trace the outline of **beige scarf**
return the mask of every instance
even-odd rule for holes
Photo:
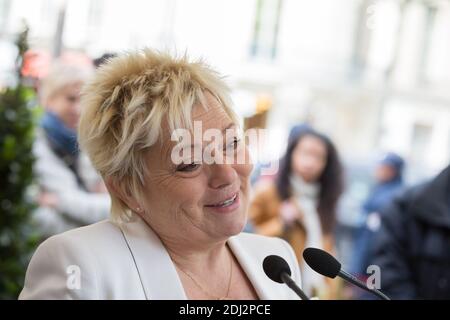
[[[299,175],[291,175],[290,182],[292,188],[293,196],[297,203],[303,214],[303,222],[306,232],[306,237],[305,248],[312,247],[323,249],[322,236],[322,229],[320,219],[317,211],[318,199],[320,188],[319,184],[315,183],[307,183]],[[305,263],[301,266],[302,272],[302,281],[303,289],[307,295],[318,294],[325,288],[325,282],[322,276],[314,271]]]

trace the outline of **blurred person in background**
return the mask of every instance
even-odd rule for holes
[[[262,185],[256,187],[255,195],[251,204],[249,214],[254,224],[256,232],[266,235],[283,237],[292,245],[302,269],[303,287],[308,295],[324,298],[337,298],[336,282],[326,280],[303,263],[302,255],[304,248],[309,247],[321,248],[331,253],[334,253],[334,239],[333,232],[335,223],[336,207],[339,198],[343,190],[342,169],[337,150],[329,138],[306,125],[297,125],[290,131],[286,153],[281,160],[278,174],[273,182],[266,182]]]
[[[94,59],[93,62],[95,68],[98,68],[109,61],[111,59],[117,56],[117,54],[115,53],[106,52],[99,57]]]
[[[362,206],[362,220],[361,227],[357,230],[351,264],[352,272],[364,281],[367,276],[366,270],[372,257],[370,245],[374,238],[374,234],[380,228],[380,216],[379,212],[400,192],[404,185],[403,178],[404,160],[397,154],[390,152],[385,154],[375,169],[375,184],[367,199]],[[359,297],[359,291],[354,294]],[[364,292],[360,293],[365,296]]]
[[[34,169],[39,189],[38,203],[39,207],[36,212],[35,217],[42,233],[44,238],[76,227],[92,223],[103,219],[108,216],[110,205],[110,200],[103,183],[91,165],[87,157],[79,152],[76,130],[80,114],[80,91],[82,86],[92,73],[92,68],[71,65],[58,62],[51,67],[49,73],[40,84],[39,97],[44,110],[33,148],[36,159]]]
[[[381,213],[382,220],[380,230],[376,233],[373,246],[374,255],[371,264],[379,266],[381,274],[380,286],[383,291],[393,299],[450,299],[450,166],[446,167],[440,174],[430,181],[408,189],[392,201]]]

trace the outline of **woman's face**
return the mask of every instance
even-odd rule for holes
[[[250,162],[247,148],[239,135],[236,127],[224,109],[212,95],[206,92],[207,110],[199,106],[194,106],[192,113],[193,120],[200,124],[202,136],[209,129],[218,129],[223,133],[227,128],[234,138],[224,142],[217,148],[223,152],[227,151],[233,155],[245,157],[245,162],[240,164],[233,161],[229,164],[218,163],[206,164],[204,160],[196,158],[194,150],[181,164],[175,164],[171,156],[176,142],[172,141],[168,126],[164,126],[163,143],[152,147],[148,154],[147,162],[148,166],[148,175],[144,192],[146,202],[143,217],[164,241],[178,243],[208,243],[216,241],[222,241],[233,235],[238,234],[245,227],[249,193],[249,176],[253,167]],[[202,153],[211,141],[202,141],[199,145]]]
[[[300,139],[292,154],[292,172],[302,177],[307,182],[316,182],[320,177],[326,165],[327,151],[325,143],[319,138],[312,135],[306,135]]]
[[[65,86],[60,90],[52,95],[45,103],[48,110],[56,114],[63,122],[68,128],[75,129],[77,126],[80,115],[80,95],[82,84],[81,82]]]

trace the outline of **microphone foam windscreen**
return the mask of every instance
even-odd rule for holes
[[[281,276],[281,274],[285,272],[286,273],[290,276],[291,275],[291,271],[289,266],[287,262],[281,257],[276,255],[269,255],[264,259],[263,264],[263,268],[266,275],[272,280],[279,283],[283,283]]]
[[[306,248],[303,252],[303,257],[305,261],[312,269],[320,274],[331,278],[335,278],[338,274],[341,269],[341,264],[331,255],[325,251],[317,248]]]

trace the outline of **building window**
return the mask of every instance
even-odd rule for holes
[[[282,4],[282,0],[257,0],[257,6],[255,18],[255,22],[251,50],[251,57],[273,60],[276,56],[277,52],[277,42],[281,8]]]
[[[0,0],[0,31],[0,36],[5,36],[1,34],[5,31],[7,26],[8,16],[11,6],[11,0]]]
[[[430,125],[417,123],[413,127],[411,149],[411,159],[414,165],[419,165],[417,166],[423,165],[426,161],[426,156],[428,153],[428,147],[431,142],[432,129],[433,129]]]

